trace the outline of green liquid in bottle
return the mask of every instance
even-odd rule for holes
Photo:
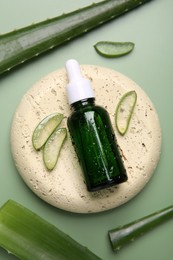
[[[90,191],[95,191],[125,182],[127,180],[127,176],[126,172],[118,147],[116,139],[108,113],[104,108],[96,105],[94,95],[88,80],[81,77],[77,62],[71,59],[67,64],[67,68],[70,80],[68,87],[69,102],[73,110],[72,114],[68,118],[67,123],[73,144],[85,177],[87,188]]]
[[[71,135],[72,141],[76,151],[79,161],[84,173],[88,190],[93,191],[112,186],[126,181],[127,177],[125,169],[117,146],[115,137],[107,111],[103,108],[99,106],[94,106],[94,98],[90,98],[85,100],[79,101],[72,105],[74,111],[68,119],[68,127]]]

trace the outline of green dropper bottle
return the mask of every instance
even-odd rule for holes
[[[82,77],[79,65],[76,60],[71,59],[67,61],[66,68],[69,80],[69,84],[67,86],[67,94],[69,103],[73,110],[72,114],[68,118],[67,123],[73,144],[79,160],[79,162],[83,170],[88,191],[94,191],[109,187],[113,185],[119,184],[127,180],[127,175],[117,144],[114,132],[113,131],[110,119],[107,111],[102,107],[95,105],[95,97],[89,80]]]

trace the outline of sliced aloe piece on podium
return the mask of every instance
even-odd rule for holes
[[[44,118],[37,126],[34,131],[33,135],[32,136],[32,141],[33,145],[36,150],[40,150],[46,142],[49,137],[57,127],[62,121],[64,116],[60,113],[53,113]]]
[[[137,93],[133,90],[124,94],[120,100],[117,106],[115,114],[115,121],[118,132],[122,135],[123,135],[127,132],[131,118],[133,113],[137,98]]]
[[[48,139],[45,144],[43,151],[43,158],[45,165],[48,170],[53,170],[57,162],[60,152],[62,146],[67,135],[67,131],[66,128],[57,128],[53,133]]]
[[[95,44],[94,47],[97,52],[98,53],[102,56],[109,58],[119,57],[125,55],[129,53],[133,50],[134,46],[134,43],[130,42],[118,42],[104,41],[100,41]]]

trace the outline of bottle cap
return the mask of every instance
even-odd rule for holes
[[[94,94],[93,89],[92,89],[90,80],[83,77],[81,73],[79,64],[76,60],[72,59],[71,59],[66,62],[66,68],[69,80],[69,82],[67,86],[67,93],[68,101],[70,105],[78,101],[89,98],[94,98]]]

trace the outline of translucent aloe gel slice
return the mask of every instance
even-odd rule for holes
[[[40,150],[46,142],[49,137],[57,127],[62,121],[63,119],[63,115],[59,113],[53,113],[55,114],[51,114],[43,119],[37,126],[34,131],[32,138],[32,142],[34,147],[36,150]]]
[[[115,121],[118,132],[122,135],[123,135],[126,133],[130,123],[131,117],[133,113],[137,98],[137,93],[134,91],[130,91],[126,93],[125,93],[120,100],[117,106],[115,114]]]
[[[134,43],[130,42],[116,42],[104,41],[100,41],[95,44],[94,47],[97,52],[98,53],[102,56],[109,58],[119,57],[125,55],[129,53],[133,50],[134,46]]]
[[[57,128],[53,133],[48,139],[44,147],[43,154],[43,158],[45,165],[48,170],[52,170],[55,166],[57,162],[61,148],[67,135],[67,131],[66,128]]]

